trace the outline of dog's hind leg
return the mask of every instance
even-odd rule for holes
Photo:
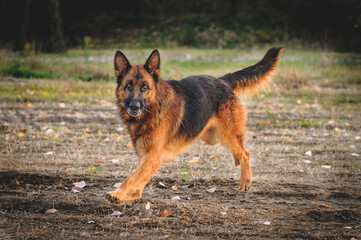
[[[234,162],[236,166],[241,165],[240,189],[243,191],[247,191],[250,187],[251,183],[251,171],[249,153],[245,148],[244,143],[245,139],[246,117],[246,111],[245,107],[241,104],[237,98],[235,98],[221,105],[217,114],[217,118],[218,122],[217,124],[219,135],[221,139],[222,144],[226,146],[229,151],[233,154],[234,158]]]

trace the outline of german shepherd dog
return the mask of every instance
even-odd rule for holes
[[[251,172],[249,154],[244,145],[246,122],[246,110],[235,94],[255,91],[258,87],[270,81],[280,61],[282,47],[270,49],[261,61],[254,65],[233,73],[229,73],[218,78],[205,75],[190,76],[178,81],[172,80],[165,81],[160,76],[160,55],[158,50],[154,50],[144,64],[131,65],[123,53],[118,50],[115,55],[114,64],[115,75],[117,79],[116,96],[116,103],[121,118],[129,133],[139,159],[138,168],[114,191],[107,193],[106,198],[113,203],[131,203],[136,199],[141,198],[143,189],[154,173],[158,170],[162,163],[171,161],[182,151],[197,140],[201,139],[208,144],[213,145],[220,142],[233,154],[235,166],[241,165],[241,171],[239,186],[241,191],[247,191],[251,184]]]

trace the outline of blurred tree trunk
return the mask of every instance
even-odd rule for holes
[[[50,7],[50,15],[51,13],[50,20],[50,47],[49,51],[60,52],[65,51],[66,49],[64,37],[61,24],[62,24],[62,18],[60,14],[59,7],[59,0],[51,0],[49,1]]]
[[[14,49],[15,51],[19,51],[23,50],[25,45],[27,41],[28,28],[29,16],[29,9],[31,0],[27,0],[24,2],[23,9],[23,20],[21,24],[19,38],[15,40],[14,45]]]

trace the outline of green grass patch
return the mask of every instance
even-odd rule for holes
[[[114,99],[115,80],[113,66],[114,49],[72,49],[65,53],[50,54],[34,53],[24,56],[10,52],[3,52],[0,61],[0,75],[21,78],[70,79],[66,81],[49,81],[42,83],[28,82],[5,84],[0,84],[0,96],[8,98],[36,98],[54,100],[65,98],[75,100],[95,102],[99,99]],[[282,56],[279,72],[275,77],[276,91],[272,90],[261,98],[254,96],[253,101],[266,101],[275,97],[280,97],[286,102],[295,105],[298,99],[302,100],[301,107],[305,104],[311,105],[315,103],[320,104],[324,107],[329,108],[333,107],[351,109],[361,109],[361,94],[356,93],[348,94],[329,93],[322,88],[328,88],[336,89],[351,88],[361,91],[361,69],[358,63],[361,58],[361,54],[354,54],[327,52],[295,51],[286,48]],[[223,50],[213,49],[175,48],[171,49],[160,49],[162,61],[161,70],[161,77],[165,79],[179,79],[191,75],[205,74],[215,76],[221,76],[227,73],[236,71],[254,64],[261,60],[268,48],[258,49],[249,52],[236,49],[227,49]],[[122,49],[132,64],[144,63],[152,49]],[[267,118],[273,121],[276,117],[269,113]],[[313,91],[314,87],[321,90]]]
[[[40,70],[34,70],[20,65],[20,63],[12,63],[1,67],[0,70],[0,75],[5,76],[9,76],[19,78],[24,78],[28,79],[31,78],[50,79],[55,78],[55,76],[53,73]]]
[[[113,101],[114,97],[115,85],[103,82],[90,82],[90,83],[78,81],[71,80],[67,81],[54,81],[36,82],[30,80],[30,81],[18,83],[8,84],[0,84],[0,96],[3,98],[17,98],[25,101],[28,99],[57,100],[62,100],[62,99],[82,101],[97,103],[101,99]]]
[[[311,126],[311,122],[306,120],[302,120],[300,123],[301,127],[305,128],[309,128]]]

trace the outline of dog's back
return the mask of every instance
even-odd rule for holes
[[[184,135],[188,138],[194,138],[198,136],[214,113],[217,113],[220,105],[230,99],[234,94],[231,88],[223,81],[214,77],[205,75],[188,76],[180,81],[167,81],[185,102],[184,113],[182,121],[177,134]]]

